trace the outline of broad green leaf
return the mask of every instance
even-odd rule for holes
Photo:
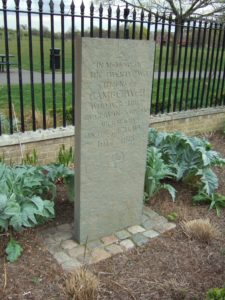
[[[21,255],[23,250],[22,248],[15,240],[11,239],[8,243],[5,251],[6,251],[7,256],[7,260],[10,262],[15,262]]]

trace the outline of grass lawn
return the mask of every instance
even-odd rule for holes
[[[200,87],[199,91],[199,105],[202,97],[203,101],[202,106],[206,106],[206,96],[209,88],[208,105],[212,99],[212,105],[220,103],[221,95],[221,89],[222,83],[219,84],[218,102],[216,102],[216,92],[218,80],[215,81],[214,90],[214,95],[212,98],[212,89],[213,85],[212,81],[206,80],[205,85],[203,80],[197,81],[190,80],[189,90],[187,95],[187,79],[184,80],[183,94],[182,91],[182,81],[180,78],[177,83],[175,79],[172,80],[171,97],[169,97],[170,90],[169,85],[171,80],[167,79],[165,89],[164,111],[173,111],[173,107],[174,99],[176,99],[176,110],[180,110],[180,102],[181,104],[181,110],[190,109],[191,107],[191,99],[193,99],[193,108],[197,107],[196,106],[198,85]],[[37,128],[42,128],[42,88],[41,84],[35,84],[34,88],[35,94],[35,104]],[[29,84],[23,85],[24,105],[25,122],[27,125],[27,129],[29,129],[32,122],[31,117],[31,93]],[[47,127],[52,127],[53,118],[52,115],[53,104],[52,95],[52,84],[45,84],[46,105],[47,123]],[[58,127],[62,125],[62,84],[55,84],[56,92],[57,123]],[[20,119],[20,102],[19,85],[12,85],[11,88],[12,100],[15,110],[17,118]],[[0,101],[1,112],[6,115],[8,114],[8,101],[7,86],[1,86]],[[152,113],[155,113],[157,108],[156,105],[158,81],[154,79],[152,97]],[[72,103],[72,83],[66,83],[66,107],[71,107]],[[164,80],[160,81],[158,101],[159,104],[158,109],[159,113],[162,109],[163,102]],[[169,106],[169,98],[171,98],[171,103]],[[191,93],[194,88],[194,94]]]
[[[202,53],[202,48],[199,48],[198,56],[196,60],[196,48],[193,48],[192,59],[191,58],[191,49],[192,48],[188,47],[187,52],[187,57],[185,69],[187,72],[189,69],[189,64],[191,70],[194,70],[195,64],[195,60],[196,62],[197,70],[200,70],[201,59],[201,55],[203,52],[203,56],[202,63],[203,69],[210,69],[212,48],[210,48],[209,58],[207,61],[207,48],[206,46]],[[30,66],[29,57],[29,43],[27,33],[21,35],[22,66],[23,69],[29,70]],[[40,65],[41,67],[40,58],[40,37],[33,35],[32,39],[33,41],[33,63],[34,71],[40,71]],[[71,39],[65,39],[65,69],[68,74],[72,72],[71,68],[72,50]],[[49,60],[49,56],[51,45],[51,39],[44,37],[44,60],[45,72],[50,72]],[[9,53],[15,55],[14,61],[17,62],[17,47],[16,34],[14,31],[10,31],[9,40]],[[155,71],[159,71],[160,46],[157,44],[156,46]],[[166,59],[166,45],[163,48],[162,54],[161,71],[165,71]],[[5,53],[4,35],[3,32],[0,36],[0,53]],[[186,48],[182,46],[181,53],[180,67],[182,71],[184,64],[185,50]],[[61,48],[61,39],[55,39],[55,48]],[[172,50],[172,44],[170,47],[169,54],[168,71],[172,70],[171,69],[171,63],[170,54]],[[214,49],[213,66],[213,70],[215,69],[216,57],[217,52],[217,48]],[[219,70],[219,66],[221,59],[221,51],[219,48],[219,57],[218,64],[216,69]],[[225,54],[223,60],[223,67],[225,63]],[[174,67],[175,71],[177,68],[177,63]],[[179,54],[179,48],[177,51],[177,57]]]

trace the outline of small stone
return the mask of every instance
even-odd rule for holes
[[[103,249],[100,249],[99,248],[95,249],[92,253],[92,262],[95,263],[96,263],[102,260],[109,258],[111,255],[111,254]]]
[[[60,243],[55,243],[53,244],[48,244],[46,245],[47,249],[50,253],[54,255],[54,253],[62,251],[61,246],[60,248]]]
[[[65,271],[69,271],[69,272],[74,270],[82,266],[82,265],[77,259],[73,258],[74,259],[71,259],[63,263],[62,262],[62,267]]]
[[[63,225],[58,225],[57,227],[57,231],[70,231],[72,227],[71,228],[71,224],[61,224]]]
[[[153,238],[159,236],[159,233],[151,229],[143,233],[143,235],[149,238]]]
[[[161,223],[155,226],[154,225],[154,230],[158,231],[159,233],[163,233],[176,227],[176,224],[167,222],[168,223]]]
[[[121,248],[122,247],[116,244],[112,244],[112,245],[107,246],[105,249],[113,255],[115,255],[123,252],[123,249]]]
[[[69,256],[74,257],[72,258],[77,258],[78,256],[83,255],[84,257],[85,247],[83,246],[78,246],[76,247],[75,247],[69,250],[68,251]]]
[[[73,235],[72,231],[61,231],[57,232],[55,235],[54,233],[53,239],[54,237],[55,241],[60,241],[58,242],[63,241],[64,241],[72,238],[73,236]]]
[[[151,229],[153,229],[155,225],[156,227],[160,222],[150,219],[148,220],[143,223],[143,227],[148,230]]]
[[[116,235],[118,239],[123,240],[128,238],[132,235],[126,230],[122,230],[115,233],[115,235]]]
[[[118,240],[116,236],[115,235],[112,235],[104,237],[101,239],[105,246],[108,245],[118,242]]]
[[[103,245],[103,243],[99,240],[94,240],[96,241],[92,241],[87,244],[87,246],[89,249],[93,249],[102,247]]]
[[[137,246],[141,246],[147,243],[149,240],[147,237],[140,233],[138,233],[132,236],[133,243],[134,242]]]
[[[66,240],[62,242],[61,245],[62,249],[68,250],[73,249],[73,248],[78,246],[78,244],[73,240]]]
[[[84,254],[82,254],[76,257],[77,260],[82,264],[91,264],[93,259],[92,258],[91,254],[89,253],[91,252],[86,252],[84,257]]]
[[[133,248],[135,246],[133,242],[129,239],[127,239],[122,241],[121,240],[120,245],[124,248],[126,249],[124,250],[129,250]]]
[[[149,217],[147,215],[143,214],[142,217],[142,223],[143,223],[149,220]]]
[[[145,206],[144,209],[144,214],[153,219],[157,217],[159,217],[159,215],[154,211],[148,207]]]
[[[48,238],[44,238],[44,243],[48,245],[53,244],[57,243],[56,242],[55,239],[51,237],[46,237]]]
[[[71,259],[66,253],[61,251],[62,252],[57,252],[53,254],[54,258],[56,259],[59,264],[61,264]]]
[[[138,233],[146,231],[145,230],[142,226],[136,225],[132,226],[127,229],[131,234],[137,234]]]

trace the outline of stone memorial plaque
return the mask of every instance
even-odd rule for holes
[[[149,41],[81,38],[76,41],[76,90],[75,119],[76,125],[75,150],[76,166],[75,187],[75,239],[81,243],[105,236],[131,225],[139,224],[141,221],[143,201],[143,194],[146,158],[147,140],[154,58],[154,43]]]

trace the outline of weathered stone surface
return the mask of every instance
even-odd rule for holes
[[[133,243],[134,242],[137,246],[141,246],[147,243],[149,240],[147,237],[140,233],[138,233],[132,236]]]
[[[97,239],[132,225],[141,224],[143,190],[145,169],[147,138],[153,69],[154,55],[154,43],[147,41],[140,41],[108,39],[97,39],[83,38],[76,41],[76,111],[76,142],[76,171],[75,188],[76,192],[75,207],[75,237],[79,242],[84,243],[88,237],[92,239]]]
[[[142,228],[144,227],[137,225],[136,225],[129,227],[127,230],[132,234],[136,234],[142,232],[146,231],[145,230],[145,228]]]
[[[83,246],[79,246],[77,247],[76,247],[72,249],[68,250],[68,254],[72,257],[75,258],[81,255],[84,255],[85,247]]]
[[[159,233],[163,233],[167,231],[175,228],[176,226],[176,224],[167,222],[168,223],[160,223],[157,225],[156,225],[153,227],[155,231],[158,231]]]
[[[112,235],[104,237],[100,240],[104,243],[105,246],[108,245],[115,243],[119,240],[118,239],[115,235]]]
[[[143,211],[145,215],[146,215],[152,219],[156,218],[154,217],[159,217],[159,215],[154,211],[148,207],[145,207]]]
[[[153,238],[159,236],[159,233],[155,231],[150,229],[150,230],[144,232],[143,235],[149,238]]]
[[[94,251],[93,249],[92,256],[92,262],[95,263],[96,263],[102,260],[109,258],[111,255],[111,254],[103,249],[95,249]]]
[[[130,239],[128,239],[121,241],[120,244],[125,250],[129,250],[133,248],[134,248],[135,245],[134,244]]]
[[[112,244],[112,245],[107,246],[105,249],[113,255],[118,254],[123,252],[123,251],[122,247],[116,244]]]
[[[87,244],[87,247],[90,249],[100,248],[104,246],[104,244],[99,240],[94,240],[96,241],[92,241]]]
[[[115,233],[115,235],[116,235],[118,239],[123,240],[128,238],[132,235],[126,230],[122,230]]]
[[[61,265],[64,270],[69,272],[74,270],[82,266],[82,265],[77,259],[73,258],[74,259],[71,259],[62,263]]]
[[[70,239],[72,239],[73,235],[72,231],[59,231],[51,237],[53,238],[53,239],[58,242],[63,241]]]
[[[65,252],[61,251],[59,252],[57,252],[53,254],[54,258],[58,261],[58,263],[62,264],[63,263],[70,260],[71,259]]]
[[[68,250],[73,249],[73,248],[78,246],[78,244],[73,240],[66,240],[62,242],[61,245],[62,249]]]

